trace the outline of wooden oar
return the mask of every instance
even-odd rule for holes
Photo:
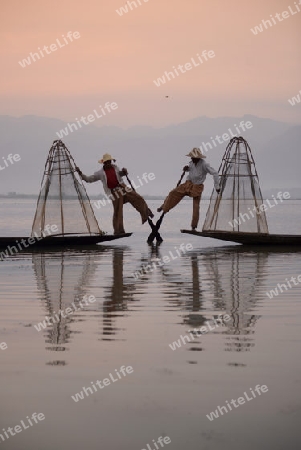
[[[151,244],[154,241],[155,237],[158,243],[164,242],[163,241],[163,239],[158,231],[160,227],[165,213],[162,213],[162,214],[156,223],[155,226],[150,218],[148,218],[148,222],[152,230],[152,231],[147,240],[147,243]]]
[[[163,241],[163,239],[158,231],[161,225],[165,213],[163,212],[156,224],[154,225],[151,219],[149,218],[148,217],[148,222],[150,226],[152,229],[152,231],[147,240],[148,243],[150,244],[154,241],[155,237],[158,243],[164,242]],[[179,186],[184,176],[186,171],[184,169],[183,172],[177,184],[177,188]]]
[[[127,174],[126,177],[126,178],[132,189],[132,190],[136,192],[132,184],[130,179],[129,178]]]
[[[186,171],[184,169],[180,179],[177,184],[177,187],[180,185],[182,180],[184,176]]]
[[[164,212],[156,223],[156,225],[154,225],[151,219],[151,218],[148,217],[148,222],[152,230],[152,231],[147,240],[148,243],[152,243],[156,237],[157,242],[161,243],[163,240],[159,232],[158,231],[162,222],[164,214]],[[133,190],[134,191],[136,192],[129,178],[128,179],[128,175],[125,175],[128,182]]]

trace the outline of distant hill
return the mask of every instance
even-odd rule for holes
[[[98,159],[107,151],[117,158],[117,164],[128,169],[131,179],[135,181],[145,173],[153,172],[157,178],[138,189],[141,194],[164,196],[175,186],[181,175],[183,166],[189,161],[185,155],[194,147],[211,141],[212,149],[207,145],[207,161],[218,170],[227,142],[217,143],[216,135],[223,136],[230,128],[235,134],[235,124],[239,127],[240,121],[251,122],[253,127],[240,134],[247,139],[252,149],[260,179],[262,189],[291,186],[296,188],[301,186],[299,173],[300,157],[301,127],[274,120],[247,115],[241,117],[225,117],[217,118],[199,117],[189,121],[161,128],[142,126],[132,127],[126,130],[115,126],[98,127],[91,124],[71,133],[63,140],[71,152],[77,164],[85,174],[90,174],[99,169]],[[31,116],[25,116],[18,118],[7,116],[0,116],[0,139],[1,157],[6,158],[9,153],[20,155],[22,160],[0,170],[0,194],[14,191],[25,194],[38,194],[48,152],[54,140],[58,139],[56,133],[68,125],[59,119]],[[103,192],[100,183],[86,185],[89,195],[98,195]],[[212,187],[212,176],[206,182],[204,195],[210,195]],[[213,146],[213,139],[217,144]]]

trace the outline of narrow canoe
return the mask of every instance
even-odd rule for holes
[[[270,234],[261,233],[241,232],[212,231],[198,231],[182,229],[181,232],[203,237],[206,237],[248,245],[266,245],[279,246],[284,245],[301,246],[301,235]]]
[[[51,246],[55,247],[78,246],[93,245],[101,242],[110,241],[122,238],[131,236],[133,233],[126,233],[118,235],[109,235],[105,234],[101,235],[87,235],[83,236],[77,235],[51,236],[47,236],[39,240],[36,238],[32,238],[36,241],[32,244],[29,237],[0,237],[0,248],[4,248],[10,246],[14,246],[18,248],[18,252],[22,246],[22,250],[26,248],[37,247],[47,247]],[[22,245],[22,239],[26,241],[26,243]]]

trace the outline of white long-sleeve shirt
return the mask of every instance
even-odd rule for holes
[[[107,178],[105,172],[105,171],[102,167],[100,170],[95,172],[93,175],[87,176],[83,174],[82,175],[82,179],[88,183],[92,183],[97,181],[101,181],[103,185],[104,190],[107,196],[111,195],[111,189],[108,188],[107,183]],[[122,178],[119,174],[120,170],[118,166],[114,164],[112,164],[115,170],[117,179],[120,184],[122,182]]]
[[[211,174],[213,176],[215,189],[219,189],[219,177],[218,172],[202,159],[199,159],[199,160],[196,165],[192,160],[189,164],[189,173],[186,180],[190,181],[195,184],[203,184],[206,178],[207,173]]]

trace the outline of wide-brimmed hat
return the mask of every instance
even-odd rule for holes
[[[117,160],[113,158],[110,154],[107,153],[102,156],[104,157],[97,162],[102,163],[103,163],[110,160],[116,161]]]
[[[190,152],[190,153],[185,156],[188,156],[192,158],[201,159],[206,158],[206,156],[202,154],[202,153],[199,148],[193,148]]]

